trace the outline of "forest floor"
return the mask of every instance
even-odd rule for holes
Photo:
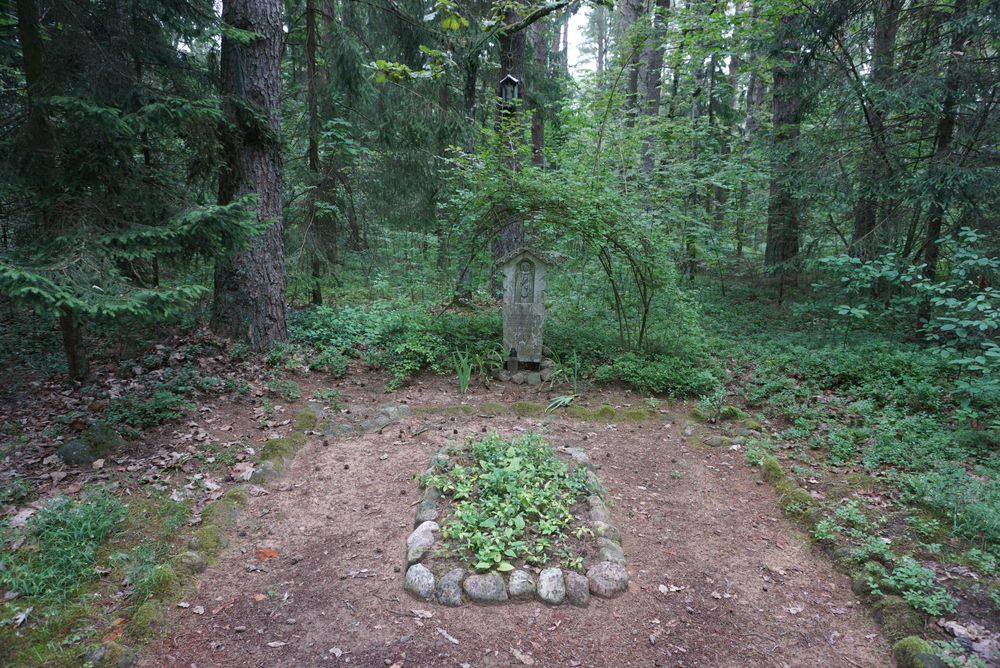
[[[413,410],[398,422],[371,433],[327,438],[314,432],[282,478],[250,500],[217,563],[203,573],[182,607],[174,608],[164,634],[142,651],[141,666],[623,666],[891,666],[888,644],[851,590],[851,583],[780,510],[773,487],[762,483],[737,447],[710,448],[702,444],[705,433],[719,427],[685,422],[686,406],[661,404],[654,420],[597,422],[550,414],[526,417],[480,409],[481,405],[548,402],[547,394],[505,383],[459,395],[452,379],[426,376],[393,396],[382,392],[380,381],[351,374],[351,380],[335,384],[343,403],[337,421],[361,422],[387,403],[407,403]],[[466,604],[457,610],[413,599],[403,592],[404,546],[420,491],[417,479],[438,447],[491,429],[507,435],[536,430],[552,445],[586,449],[607,489],[629,564],[629,590],[615,600],[592,599],[588,608],[550,608],[535,602],[486,607]],[[585,391],[579,403],[623,407],[642,404],[640,396],[617,390]],[[240,423],[240,416],[213,415],[218,425]]]

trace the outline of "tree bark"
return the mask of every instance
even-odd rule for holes
[[[794,263],[799,253],[800,235],[799,204],[792,181],[798,168],[799,158],[798,138],[802,101],[800,91],[801,46],[796,31],[796,16],[787,15],[780,18],[779,35],[782,54],[773,69],[772,114],[773,127],[771,173],[769,191],[765,264],[775,273],[782,276],[795,273]]]
[[[654,127],[659,116],[662,94],[662,73],[664,58],[663,42],[666,34],[666,13],[670,6],[670,0],[655,0],[652,35],[648,43],[644,54],[646,79],[645,83],[646,97],[643,111],[646,117],[648,129],[643,141],[642,154],[642,171],[647,177],[652,173],[654,166]]]
[[[874,9],[874,33],[872,51],[872,92],[864,98],[863,111],[872,142],[872,150],[863,153],[861,170],[862,194],[855,206],[854,215],[854,226],[850,250],[852,255],[866,260],[876,256],[884,246],[885,233],[877,230],[880,201],[876,191],[891,177],[891,168],[889,164],[885,122],[885,111],[880,101],[884,96],[883,90],[891,85],[894,68],[895,42],[900,23],[900,14],[905,0],[877,0]]]
[[[623,46],[623,55],[626,59],[626,92],[624,104],[626,115],[626,124],[630,127],[634,125],[638,102],[639,69],[641,50],[637,47],[641,36],[636,34],[636,26],[644,8],[642,0],[623,0],[620,5]]]
[[[305,7],[306,38],[307,112],[308,140],[307,161],[311,179],[311,189],[308,196],[307,207],[307,217],[314,241],[311,251],[311,272],[313,282],[311,300],[312,304],[317,306],[323,304],[323,297],[321,281],[323,270],[323,264],[320,256],[317,208],[316,203],[318,191],[321,187],[321,176],[318,147],[319,141],[319,121],[317,105],[316,39],[315,0],[306,0]]]
[[[546,31],[544,23],[538,22],[531,26],[533,51],[535,59],[536,77],[533,77],[531,99],[532,116],[531,125],[532,163],[539,167],[544,167],[544,104],[541,87],[538,83],[545,80],[547,69]],[[560,33],[558,25],[556,34]]]
[[[276,342],[287,338],[285,293],[286,281],[282,240],[282,219],[279,97],[281,86],[280,59],[282,36],[282,5],[280,0],[224,0],[222,19],[228,25],[260,35],[243,45],[224,35],[221,54],[222,108],[229,126],[222,138],[225,166],[220,178],[219,201],[223,205],[250,193],[256,194],[256,218],[269,225],[265,231],[251,240],[247,247],[216,261],[212,329],[223,335],[246,341],[254,350],[263,351]]]
[[[924,275],[931,280],[936,279],[938,261],[940,256],[940,246],[938,242],[942,234],[943,220],[950,196],[947,184],[942,183],[946,164],[950,158],[952,141],[956,122],[956,107],[961,75],[961,61],[964,55],[966,41],[969,28],[963,25],[967,12],[967,0],[955,0],[952,21],[954,25],[944,83],[945,93],[940,116],[937,122],[935,134],[935,147],[929,174],[933,195],[928,211],[927,233],[924,248]]]

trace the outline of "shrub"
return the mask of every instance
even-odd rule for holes
[[[701,396],[712,392],[718,385],[719,381],[707,365],[701,364],[694,360],[677,357],[657,357],[649,360],[635,353],[625,353],[611,362],[598,368],[596,372],[596,379],[601,382],[619,381],[645,394],[662,394],[673,397]]]

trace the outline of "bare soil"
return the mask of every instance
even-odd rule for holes
[[[599,423],[558,416],[531,418],[426,411],[429,407],[525,400],[547,403],[548,394],[503,384],[459,396],[445,379],[427,379],[393,395],[376,391],[377,382],[340,384],[349,411],[339,418],[359,422],[383,404],[404,401],[415,407],[412,415],[378,433],[328,439],[316,434],[299,453],[286,476],[264,496],[253,497],[219,562],[201,577],[187,607],[175,609],[166,635],[145,648],[140,665],[145,666],[535,666],[812,667],[892,665],[887,644],[850,589],[850,584],[779,510],[772,487],[762,484],[737,450],[705,448],[684,434],[684,423],[661,411],[662,419],[640,422]],[[631,581],[628,592],[613,600],[592,599],[588,608],[548,607],[537,602],[453,609],[412,599],[403,592],[404,547],[420,492],[415,476],[425,469],[434,451],[448,442],[493,429],[506,434],[539,430],[553,446],[581,447],[588,452],[608,490],[612,514],[622,533]],[[629,405],[640,401],[632,394],[608,391],[587,393],[586,404]]]

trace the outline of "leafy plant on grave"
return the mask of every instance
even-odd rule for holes
[[[495,432],[479,441],[471,442],[464,460],[446,471],[427,476],[425,483],[440,489],[451,500],[453,512],[443,522],[441,531],[447,548],[464,557],[478,571],[511,571],[517,561],[540,566],[549,562],[564,548],[577,523],[571,508],[590,491],[583,467],[569,468],[537,433],[505,439]]]

